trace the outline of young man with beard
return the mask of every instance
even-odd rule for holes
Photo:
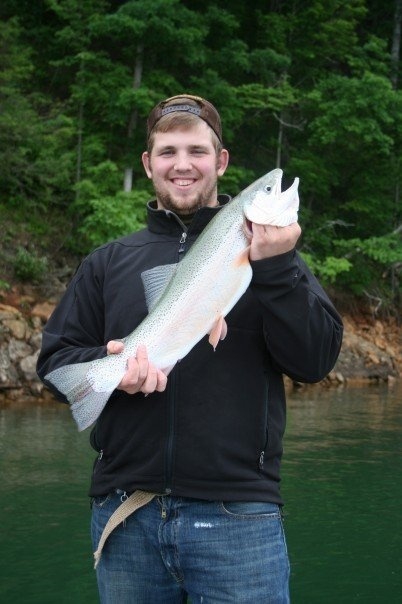
[[[279,489],[285,410],[283,373],[298,381],[313,382],[324,378],[336,362],[342,339],[342,322],[328,297],[295,250],[301,230],[297,223],[282,227],[252,225],[249,257],[254,274],[249,288],[226,318],[229,333],[214,353],[205,337],[172,371],[168,378],[148,359],[146,347],[140,346],[135,357],[129,359],[126,372],[91,432],[91,443],[98,453],[91,481],[93,546],[97,550],[112,514],[137,490],[150,494],[144,505],[119,522],[106,540],[96,570],[101,604],[166,604],[190,601],[214,604],[229,602],[283,604],[289,602],[289,565],[281,517],[282,499]],[[154,187],[156,199],[148,204],[148,228],[100,247],[84,260],[44,330],[42,350],[37,364],[40,378],[61,365],[86,361],[122,351],[123,345],[119,340],[131,332],[147,314],[141,273],[158,265],[179,262],[214,215],[230,200],[228,196],[218,195],[217,182],[227,168],[229,156],[223,145],[220,117],[214,106],[206,100],[186,94],[161,101],[148,117],[148,147],[141,160]]]

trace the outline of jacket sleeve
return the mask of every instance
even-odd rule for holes
[[[103,300],[101,285],[94,275],[90,262],[86,259],[82,264],[73,278],[60,302],[49,319],[43,331],[41,348],[37,363],[37,372],[39,377],[54,393],[60,400],[67,400],[44,378],[48,373],[59,367],[72,363],[91,361],[106,355],[106,348],[104,340],[104,318]]]
[[[275,257],[252,262],[253,274],[251,286],[263,308],[264,326],[264,335],[267,347],[273,362],[282,373],[297,381],[310,383],[320,381],[331,371],[337,359],[341,347],[343,330],[342,320],[320,284],[295,250]]]

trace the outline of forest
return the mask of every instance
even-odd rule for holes
[[[9,288],[13,279],[32,281],[46,279],[49,270],[66,257],[81,258],[97,245],[144,226],[145,205],[153,193],[139,158],[146,145],[145,128],[148,111],[161,99],[183,92],[200,95],[214,103],[222,116],[225,147],[230,151],[231,165],[220,183],[220,191],[234,194],[273,167],[282,167],[286,185],[299,176],[301,238],[299,251],[326,287],[330,287],[345,304],[370,304],[379,313],[399,314],[402,300],[402,215],[401,208],[402,144],[401,38],[402,0],[231,0],[4,0],[0,7],[0,218],[2,225],[0,291]]]

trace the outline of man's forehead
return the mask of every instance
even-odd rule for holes
[[[202,146],[213,147],[213,141],[211,131],[208,126],[203,121],[198,124],[187,128],[180,127],[164,132],[157,132],[154,136],[154,147],[164,147],[168,146],[177,148],[182,147],[198,147]]]

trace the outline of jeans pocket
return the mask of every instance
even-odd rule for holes
[[[276,519],[281,517],[280,505],[268,502],[233,502],[223,501],[221,503],[221,507],[224,513],[228,516],[238,517],[259,518],[263,517],[266,518],[271,518]]]
[[[92,498],[91,505],[92,503],[92,507],[101,508],[103,508],[110,500],[112,496],[111,492],[109,494],[101,496]]]

